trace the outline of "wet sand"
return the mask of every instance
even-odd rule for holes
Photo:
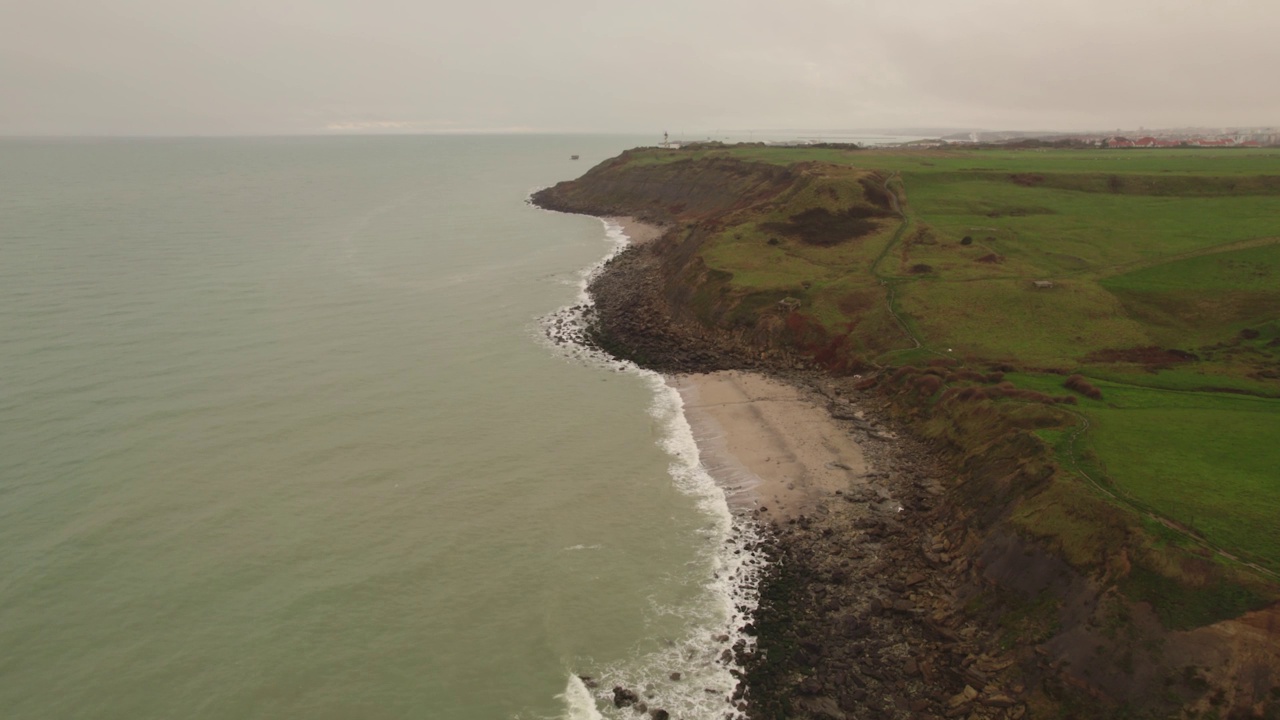
[[[624,232],[628,237],[632,245],[642,245],[650,242],[660,237],[667,229],[664,227],[641,222],[632,217],[624,216],[603,217],[604,221],[615,223],[621,226]]]
[[[815,402],[801,389],[763,375],[738,371],[724,371],[715,373],[678,375],[669,380],[683,396],[686,415],[693,429],[705,466],[725,489],[734,510],[760,511],[779,521],[814,512],[822,500],[866,486],[870,466],[860,446],[831,417],[824,405]]]

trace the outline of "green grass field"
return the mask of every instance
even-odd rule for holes
[[[1062,396],[1062,372],[1085,373],[1103,392],[1103,401],[1081,399],[1076,410],[1090,422],[1079,448],[1122,496],[1242,557],[1280,571],[1280,164],[1280,149],[1059,150],[865,150],[735,147],[639,152],[629,161],[646,165],[720,156],[795,167],[806,174],[794,189],[764,206],[736,213],[700,251],[707,266],[721,273],[751,312],[765,312],[786,296],[802,300],[800,313],[846,341],[844,347],[874,362],[898,365],[946,356],[978,369],[1004,364],[1024,370],[1013,377],[1020,386]],[[874,220],[874,232],[822,246],[778,230],[804,211],[840,212],[876,201],[864,188],[888,181],[896,189],[903,216],[888,213]],[[1035,288],[1036,280],[1052,281],[1052,289]]]
[[[1137,504],[1183,525],[1210,542],[1280,572],[1280,427],[1280,399],[1221,392],[1194,391],[1136,386],[1091,378],[1091,383],[1103,393],[1100,400],[1078,397],[1078,412],[1090,420],[1089,430],[1076,449],[1114,488]],[[1062,395],[1063,376],[1042,374],[1010,374],[1006,378],[1021,387]]]

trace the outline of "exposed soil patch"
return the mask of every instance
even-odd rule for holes
[[[990,253],[977,259],[976,262],[990,264],[998,264],[1004,261],[1003,257],[994,253]]]
[[[832,246],[868,235],[879,227],[874,219],[888,215],[887,211],[872,207],[852,206],[836,213],[824,208],[812,208],[791,216],[787,221],[766,223],[761,227],[765,230],[794,237],[805,243],[820,246]]]

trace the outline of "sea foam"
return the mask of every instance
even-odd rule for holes
[[[604,353],[589,342],[588,331],[595,309],[589,286],[611,260],[626,249],[630,240],[620,224],[605,220],[605,238],[612,246],[603,259],[577,273],[578,301],[540,319],[545,342],[564,357],[641,377],[654,394],[649,411],[661,431],[658,443],[671,458],[668,471],[675,487],[693,499],[708,521],[700,532],[706,542],[699,554],[710,570],[704,581],[705,594],[688,607],[654,607],[654,613],[674,614],[686,619],[685,635],[657,651],[644,652],[613,666],[574,669],[597,678],[595,694],[574,674],[564,694],[566,720],[594,717],[634,717],[632,709],[616,710],[611,703],[613,686],[623,686],[639,694],[649,708],[667,710],[672,716],[696,720],[737,716],[732,699],[737,684],[735,648],[753,650],[754,638],[742,630],[758,604],[758,582],[765,559],[755,550],[759,537],[754,523],[731,513],[725,491],[705,468],[679,392],[662,375]],[[670,679],[673,671],[681,673],[679,681]]]

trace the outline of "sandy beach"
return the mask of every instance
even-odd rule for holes
[[[865,486],[870,468],[862,449],[831,417],[824,405],[813,402],[802,389],[760,374],[737,371],[673,376],[670,382],[679,390],[705,466],[725,489],[733,509],[759,512],[781,521],[814,511],[821,501]]]
[[[704,465],[725,490],[733,510],[761,513],[761,520],[785,521],[814,511],[822,501],[866,486],[871,467],[860,445],[830,416],[825,399],[811,397],[814,392],[759,373],[740,371],[668,375],[668,382],[680,392]],[[621,226],[633,246],[644,246],[662,236],[666,229],[622,215],[604,218]]]
[[[1024,717],[1023,687],[1014,682],[1015,664],[957,603],[959,588],[973,582],[974,563],[965,546],[964,523],[954,524],[945,507],[946,484],[936,453],[886,417],[881,399],[860,392],[856,378],[806,375],[785,359],[776,364],[734,339],[673,319],[667,291],[672,289],[663,260],[662,229],[614,216],[631,237],[632,251],[618,254],[592,282],[597,336],[608,342],[609,351],[665,374],[668,383],[680,392],[702,463],[726,492],[732,509],[764,532],[756,549],[768,559],[751,625],[758,630],[755,649],[743,646],[734,651],[743,676],[734,696],[738,710],[762,717],[893,717]],[[543,205],[578,213],[584,208],[546,192]]]
[[[758,512],[780,522],[814,511],[821,500],[865,486],[871,469],[862,450],[846,430],[838,426],[826,409],[826,404],[809,397],[811,392],[759,373],[737,371],[670,375],[668,381],[679,391],[705,466],[723,487],[734,510]],[[645,245],[662,236],[665,228],[622,216],[604,218],[621,226],[633,245]]]
[[[613,216],[601,218],[608,222],[618,224],[629,238],[631,245],[641,245],[649,243],[658,238],[665,232],[666,228],[659,226],[642,222],[627,216]]]

